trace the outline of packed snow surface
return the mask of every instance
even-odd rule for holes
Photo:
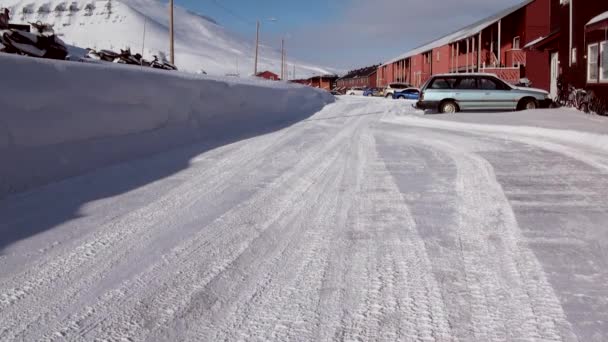
[[[169,19],[167,3],[154,0],[10,0],[0,0],[0,8],[5,7],[11,9],[13,23],[43,22],[54,25],[55,32],[67,43],[83,48],[110,49],[116,51],[130,47],[133,53],[142,53],[147,60],[160,52],[168,56],[169,52]],[[176,65],[182,70],[197,72],[201,69],[212,75],[239,74],[244,77],[253,73],[254,56],[255,24],[251,29],[251,40],[238,36],[209,18],[176,6],[175,13]],[[277,49],[279,45],[271,46],[262,44],[258,71],[269,70],[279,74],[281,62],[281,54]],[[296,64],[296,77],[302,78],[314,75],[332,73],[332,70],[302,62],[288,55],[289,72],[293,70],[292,65]]]
[[[198,144],[117,165],[7,198],[0,205],[0,340],[235,341],[608,341],[608,201],[608,121],[566,110],[422,116],[404,101],[344,97],[307,119],[278,130],[227,143]]]

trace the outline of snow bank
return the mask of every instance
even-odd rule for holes
[[[32,187],[79,174],[110,164],[147,155],[197,141],[257,134],[277,125],[284,125],[309,116],[334,99],[329,93],[308,87],[255,79],[239,79],[217,78],[121,65],[101,65],[36,59],[0,54],[0,74],[5,81],[0,92],[0,197]]]

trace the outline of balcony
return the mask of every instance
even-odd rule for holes
[[[526,65],[526,56],[525,52],[520,49],[514,49],[510,50],[505,51],[505,58],[504,65],[510,67],[516,67],[520,65]]]
[[[480,71],[482,72],[496,74],[500,78],[508,83],[515,84],[519,82],[521,78],[521,73],[520,68],[516,67],[517,68],[485,68]]]

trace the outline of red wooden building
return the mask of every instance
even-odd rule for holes
[[[608,99],[608,1],[570,0],[552,0],[550,16],[551,20],[551,33],[529,44],[526,49],[546,53],[546,58],[534,61],[530,65],[530,69],[543,68],[550,65],[549,71],[545,71],[544,78],[540,83],[549,85],[546,89],[550,91],[553,97],[558,96],[557,81],[560,74],[565,85],[572,85],[577,88],[586,88],[602,98]]]
[[[525,44],[549,33],[550,29],[550,18],[546,14],[550,12],[551,0],[527,0],[522,3],[476,23],[410,51],[378,67],[378,86],[384,86],[392,82],[406,82],[420,87],[432,75],[441,73],[474,72],[486,72],[493,73],[510,82],[515,83],[525,76],[533,80],[537,74],[544,75],[542,71],[526,69],[527,55],[541,54],[545,52],[526,52],[521,49]]]
[[[280,80],[280,77],[276,74],[269,71],[264,71],[256,74],[257,77],[263,78],[265,79],[277,81]]]
[[[377,87],[377,76],[378,64],[373,66],[367,67],[350,71],[345,75],[337,80],[336,83],[337,88],[350,88],[354,87],[373,88]]]

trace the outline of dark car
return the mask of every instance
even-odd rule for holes
[[[420,90],[419,90],[415,88],[408,88],[410,89],[405,89],[400,91],[396,91],[393,95],[393,98],[396,99],[417,100],[419,100],[420,94]]]

